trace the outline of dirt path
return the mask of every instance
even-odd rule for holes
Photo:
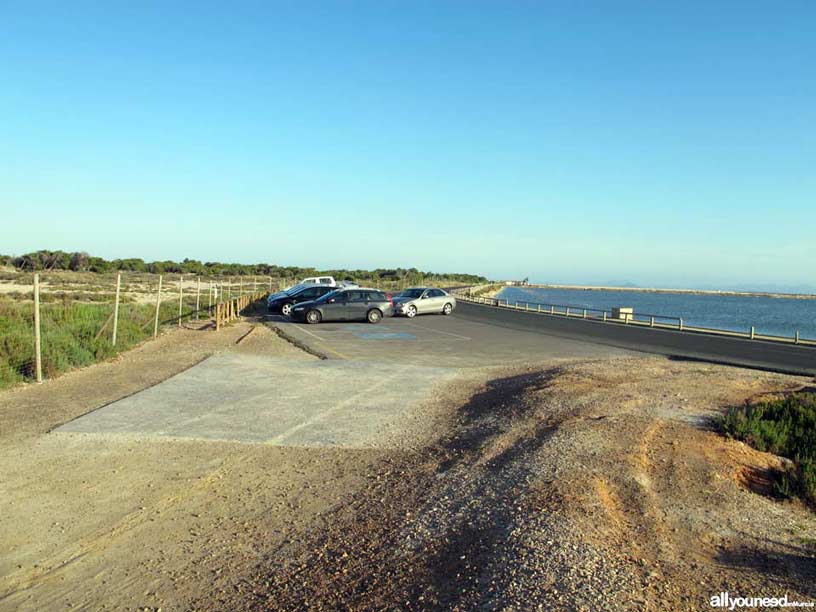
[[[77,607],[91,609],[186,609],[192,598],[221,587],[247,564],[297,536],[316,514],[324,511],[363,481],[383,452],[328,449],[300,449],[231,443],[151,439],[118,440],[104,437],[46,435],[53,427],[119,398],[159,382],[217,352],[230,351],[304,359],[315,359],[284,342],[265,327],[239,323],[220,333],[177,330],[110,361],[38,385],[30,385],[0,393],[0,543],[0,610],[39,610]]]

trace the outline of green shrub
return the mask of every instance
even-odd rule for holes
[[[795,467],[782,473],[775,484],[775,492],[786,497],[799,496],[816,508],[816,393],[796,393],[781,399],[761,402],[747,406],[730,408],[720,421],[720,429],[728,436],[744,441],[757,449],[785,457],[793,461]]]

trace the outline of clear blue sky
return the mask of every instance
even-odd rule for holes
[[[601,282],[614,279],[665,285],[816,284],[816,3],[809,0],[784,2],[440,2],[44,2],[11,0],[0,3],[0,253],[16,254],[39,248],[82,250],[106,257],[180,258],[338,267],[404,266],[550,281]]]

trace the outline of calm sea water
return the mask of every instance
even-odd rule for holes
[[[753,324],[757,333],[792,337],[798,329],[803,338],[816,339],[816,300],[805,300],[781,298],[708,295],[657,293],[621,291],[509,287],[502,290],[498,297],[512,301],[551,304],[583,308],[611,309],[612,307],[631,306],[636,313],[682,318],[686,325],[747,332]]]

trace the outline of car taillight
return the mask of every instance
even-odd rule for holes
[[[386,296],[389,302],[393,305],[393,299],[392,294],[388,293],[386,293]]]

